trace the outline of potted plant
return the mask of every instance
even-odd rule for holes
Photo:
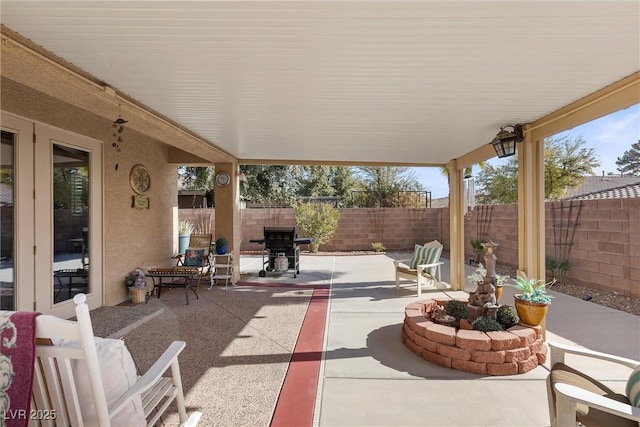
[[[226,254],[227,252],[227,248],[228,242],[226,238],[224,237],[220,237],[215,241],[216,254],[221,254],[219,255]]]
[[[514,298],[516,311],[522,322],[532,326],[538,326],[542,321],[546,314],[548,306],[551,302],[552,297],[548,292],[548,288],[556,282],[554,281],[546,283],[542,280],[531,278],[527,278],[523,276],[518,276],[514,281],[512,285],[518,292]]]
[[[194,231],[194,225],[191,221],[187,220],[181,220],[178,227],[179,239],[179,253],[184,254],[189,244],[190,236]]]
[[[138,268],[129,273],[126,278],[125,284],[129,290],[130,298],[133,303],[140,303],[145,302],[146,292],[146,280],[145,275],[142,269]]]

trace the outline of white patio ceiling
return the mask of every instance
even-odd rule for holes
[[[640,70],[640,2],[610,0],[538,1],[151,1],[1,1],[1,21],[6,26],[184,126],[243,161],[277,160],[360,163],[379,162],[398,164],[442,164],[490,142],[502,125],[530,122]]]

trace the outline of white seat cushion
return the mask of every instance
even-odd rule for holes
[[[130,353],[126,347],[124,341],[115,339],[106,339],[95,337],[96,347],[103,383],[108,406],[135,384],[137,377],[136,367]],[[89,378],[87,374],[88,368],[84,360],[72,360],[72,367],[82,414],[86,425],[98,425]],[[147,425],[140,396],[137,397],[119,413],[111,419],[112,426],[129,426],[134,427]],[[54,341],[54,345],[81,348],[80,340],[72,340],[63,339]]]

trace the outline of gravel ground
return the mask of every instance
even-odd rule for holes
[[[578,298],[635,315],[640,317],[640,299],[621,295],[616,292],[607,291],[588,287],[576,284],[562,283],[556,283],[549,289],[559,292]],[[506,274],[514,278],[516,274],[516,268],[512,266],[499,264],[496,268],[498,274]]]

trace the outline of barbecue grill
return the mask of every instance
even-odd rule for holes
[[[312,243],[312,238],[299,238],[296,227],[264,227],[264,237],[261,239],[251,239],[250,242],[255,243],[259,243],[263,245],[263,269],[259,273],[259,277],[265,277],[267,271],[277,271],[282,272],[292,270],[294,279],[299,273],[299,256],[300,254],[299,245]],[[286,261],[283,260],[286,256]]]

